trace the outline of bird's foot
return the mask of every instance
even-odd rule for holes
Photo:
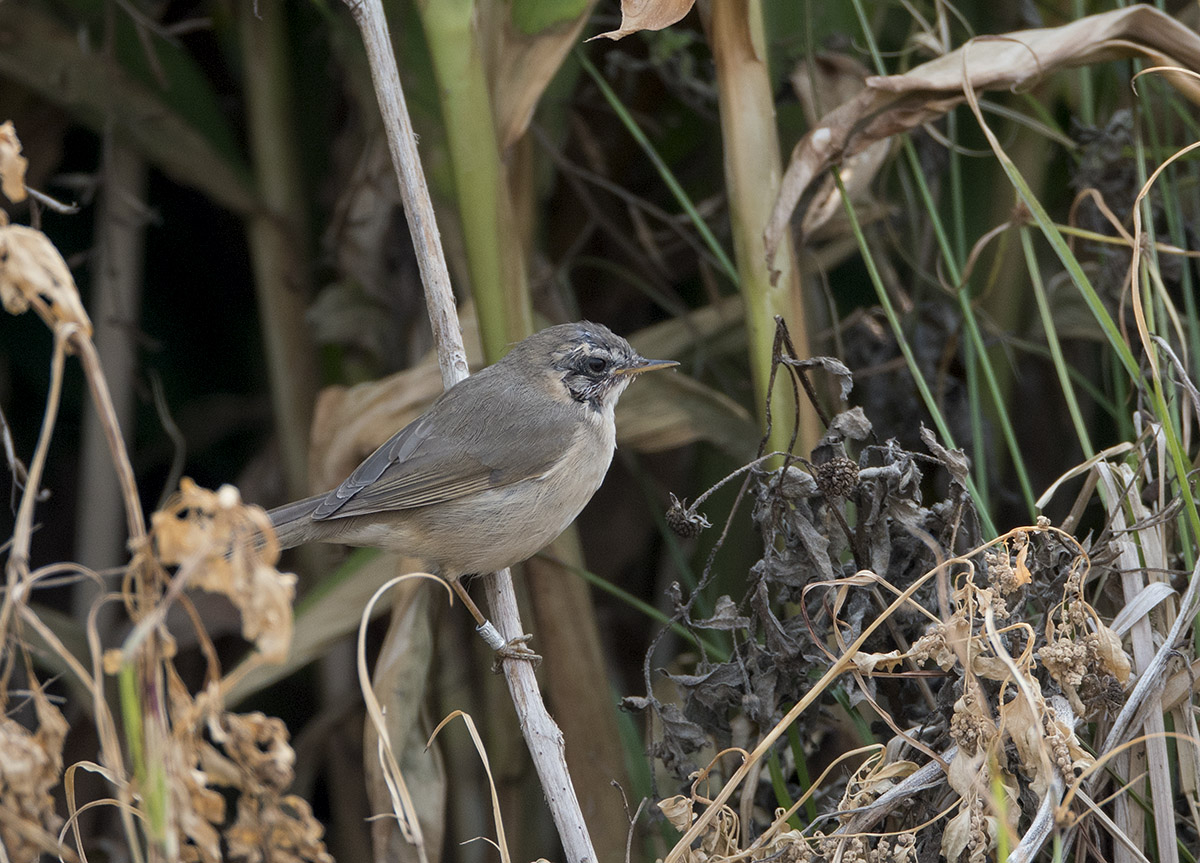
[[[528,633],[510,639],[496,650],[495,660],[493,664],[493,673],[501,673],[502,665],[505,660],[511,659],[532,662],[534,669],[541,663],[542,657],[527,646],[533,635]]]

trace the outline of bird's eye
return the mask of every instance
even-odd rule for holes
[[[586,361],[586,365],[589,371],[598,374],[604,372],[608,367],[609,363],[605,358],[597,356],[592,356]]]

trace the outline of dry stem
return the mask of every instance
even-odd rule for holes
[[[424,287],[444,384],[448,388],[466,377],[468,372],[455,303],[434,214],[405,102],[381,0],[346,0],[363,36],[378,100]],[[568,859],[577,863],[597,860],[566,764],[562,734],[545,708],[530,662],[505,658],[503,667],[519,720]],[[511,577],[507,569],[485,579],[489,602],[500,633],[509,639],[523,633]]]

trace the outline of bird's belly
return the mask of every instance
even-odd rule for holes
[[[602,439],[598,448],[594,438],[586,445],[578,442],[557,465],[541,477],[478,493],[460,500],[449,501],[412,512],[414,524],[420,534],[435,539],[439,566],[448,576],[489,572],[516,564],[536,554],[571,524],[601,484],[612,458],[613,446]]]
[[[615,429],[610,414],[599,414],[580,429],[559,462],[542,476],[423,507],[314,522],[324,528],[323,541],[385,548],[423,561],[427,567],[451,578],[494,571],[520,562],[537,553],[569,526],[599,487],[609,467],[615,447]]]

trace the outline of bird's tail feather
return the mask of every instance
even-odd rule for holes
[[[281,548],[287,549],[314,539],[312,515],[318,504],[325,498],[326,494],[320,494],[281,506],[268,512]]]

